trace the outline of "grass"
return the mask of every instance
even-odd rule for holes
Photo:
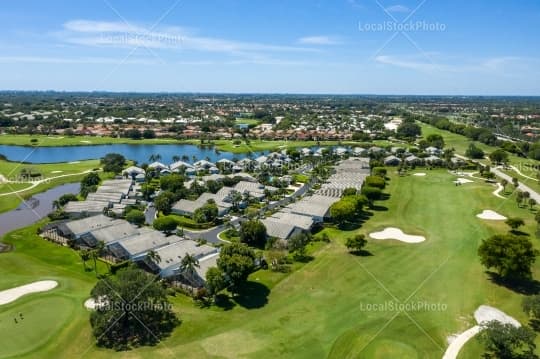
[[[45,181],[34,187],[16,194],[1,196],[3,194],[31,187],[29,183],[0,183],[0,209],[0,213],[11,210],[19,206],[23,198],[27,198],[33,195],[66,183],[79,182],[85,175],[80,173],[100,167],[99,160],[94,160],[66,163],[40,164],[24,164],[2,160],[0,160],[0,174],[9,179],[13,180],[18,178],[22,169],[32,170],[32,172],[42,174],[35,179],[52,178],[49,180]],[[72,175],[64,177],[54,178],[56,176]]]
[[[156,347],[142,348],[126,353],[117,353],[92,346],[87,312],[81,307],[94,280],[92,273],[84,273],[79,258],[67,248],[56,247],[35,237],[33,227],[8,235],[8,242],[15,246],[15,252],[0,255],[0,268],[6,268],[0,274],[0,289],[41,279],[58,279],[62,286],[50,292],[22,299],[9,307],[0,309],[0,316],[7,310],[18,311],[19,305],[42,298],[66,298],[74,304],[60,307],[69,320],[47,338],[44,344],[30,342],[24,347],[25,357],[148,358],[160,357],[211,358],[272,358],[276,357],[293,358],[433,358],[442,356],[448,335],[460,332],[474,325],[473,313],[481,303],[495,306],[526,324],[526,319],[520,308],[522,295],[491,282],[479,262],[476,252],[481,240],[492,234],[509,230],[504,223],[478,220],[475,215],[485,209],[492,209],[508,217],[519,216],[526,220],[525,232],[534,233],[536,226],[531,211],[518,208],[513,200],[503,200],[492,195],[493,187],[481,181],[456,187],[452,182],[455,177],[443,170],[432,170],[424,177],[406,176],[401,178],[390,172],[389,200],[378,203],[378,209],[360,229],[348,232],[329,227],[324,230],[332,240],[329,244],[316,243],[310,250],[315,259],[305,264],[295,264],[296,270],[290,274],[259,271],[250,276],[250,296],[243,301],[232,301],[221,307],[199,308],[183,295],[171,299],[182,323],[169,338]],[[345,239],[356,233],[368,233],[388,226],[400,227],[404,232],[426,235],[427,242],[413,245],[392,241],[369,241],[366,249],[371,256],[355,256],[348,253],[344,245]],[[399,301],[411,303],[424,302],[443,305],[445,309],[434,311],[424,310],[401,313],[394,311],[367,309],[371,306]],[[473,344],[467,346],[461,358],[480,358],[480,347]],[[539,278],[540,267],[537,263],[534,268],[534,277]]]
[[[188,143],[185,141],[180,141],[168,138],[164,139],[160,138],[135,140],[127,138],[88,136],[58,136],[36,135],[14,134],[4,134],[0,136],[0,144],[7,145],[36,146],[42,147],[61,146],[101,145],[112,144],[171,144]],[[31,142],[32,139],[37,139],[37,142]],[[197,141],[189,141],[195,143]]]
[[[235,120],[235,124],[239,125],[240,124],[255,126],[261,123],[262,122],[256,119],[242,118],[238,118]]]

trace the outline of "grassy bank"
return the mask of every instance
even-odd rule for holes
[[[475,215],[486,209],[492,209],[506,216],[520,216],[526,220],[525,232],[534,233],[535,225],[532,212],[517,207],[514,201],[497,198],[492,193],[494,187],[479,180],[457,187],[451,181],[456,177],[443,170],[432,170],[424,177],[409,176],[401,177],[390,171],[389,200],[378,203],[378,208],[360,230],[344,231],[333,228],[324,229],[331,239],[331,243],[312,248],[315,259],[290,274],[261,271],[250,275],[251,294],[247,300],[232,301],[223,307],[200,309],[187,298],[178,296],[171,299],[182,321],[171,337],[158,346],[120,353],[95,348],[92,344],[87,311],[81,306],[94,279],[83,271],[81,262],[69,249],[54,247],[37,239],[32,228],[9,235],[7,241],[15,246],[15,252],[0,254],[1,288],[39,279],[57,278],[62,284],[61,289],[26,298],[8,307],[0,307],[0,316],[7,311],[16,312],[27,303],[40,299],[65,299],[73,304],[65,306],[43,302],[42,310],[54,305],[55,310],[68,313],[57,313],[63,324],[54,328],[43,344],[29,342],[22,346],[13,344],[1,353],[2,358],[24,350],[24,357],[50,358],[64,356],[91,358],[152,358],[156,357],[219,358],[325,358],[440,358],[447,345],[447,337],[473,326],[472,312],[481,304],[493,305],[526,324],[526,319],[520,308],[522,295],[492,283],[479,262],[476,252],[481,240],[492,234],[508,231],[504,223],[479,220]],[[426,236],[426,242],[418,244],[369,240],[367,248],[369,256],[355,256],[348,253],[344,245],[346,238],[357,233],[367,233],[393,225],[407,232]],[[401,312],[380,307],[391,302],[395,304],[424,302],[443,305],[444,310],[412,310]],[[473,343],[465,348],[461,358],[479,358],[481,349]],[[537,279],[540,274],[540,264],[535,264],[534,274]],[[30,327],[29,331],[43,330],[43,324]],[[36,333],[26,333],[34,339]]]
[[[15,162],[0,160],[0,174],[9,180],[28,181],[36,181],[46,179],[34,187],[31,183],[0,183],[0,213],[14,209],[25,199],[33,195],[47,190],[62,184],[78,182],[85,176],[84,172],[100,167],[99,160],[93,160],[68,163],[40,164],[23,164]],[[21,179],[20,174],[23,169],[42,175],[33,179]],[[15,194],[7,194],[15,191],[22,191]]]

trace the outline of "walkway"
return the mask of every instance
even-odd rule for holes
[[[0,194],[0,197],[5,196],[11,195],[19,193],[28,191],[32,189],[45,182],[60,178],[74,176],[76,176],[89,173],[95,171],[91,170],[87,170],[82,172],[62,175],[44,178],[40,180],[29,182],[23,182],[26,183],[31,183],[32,185],[26,188],[6,193]],[[6,181],[8,182],[3,182],[3,184],[8,184],[14,182],[12,181]],[[16,183],[20,183],[22,182],[18,182]]]

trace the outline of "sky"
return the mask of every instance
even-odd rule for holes
[[[49,0],[4,1],[0,13],[0,90],[176,92],[375,94],[462,95],[540,95],[540,0],[451,0],[151,0],[91,0],[71,1]]]

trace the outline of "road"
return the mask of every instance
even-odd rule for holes
[[[230,221],[228,225],[224,224],[204,231],[191,231],[184,228],[184,237],[191,239],[204,239],[209,243],[218,244],[224,242],[219,239],[218,234],[222,232],[227,229],[229,225],[237,226],[241,222],[243,218],[235,217]],[[259,210],[259,214],[264,214],[267,210],[272,210],[278,207],[287,205],[294,199],[304,195],[305,193],[309,191],[316,182],[317,181],[312,181],[305,185],[289,197],[286,197],[278,201],[271,203]]]
[[[537,192],[526,185],[520,182],[518,186],[518,189],[524,192],[528,192],[530,193],[530,197],[534,199],[538,203],[540,203],[540,196]],[[497,167],[493,168],[491,168],[491,172],[495,174],[497,177],[505,179],[509,182],[507,183],[512,183],[512,176],[508,175],[503,172]],[[456,154],[455,156],[464,160],[468,160],[470,159],[464,156]],[[486,165],[480,162],[473,160],[471,161],[478,164],[479,164],[483,166],[487,166]],[[531,180],[535,180],[532,177]]]
[[[528,192],[530,193],[530,197],[534,199],[538,203],[540,203],[540,194],[539,194],[535,191],[526,185],[520,182],[518,186],[518,189],[524,192]],[[495,175],[508,181],[508,183],[512,183],[512,177],[504,173],[497,168],[492,168],[491,170]]]

